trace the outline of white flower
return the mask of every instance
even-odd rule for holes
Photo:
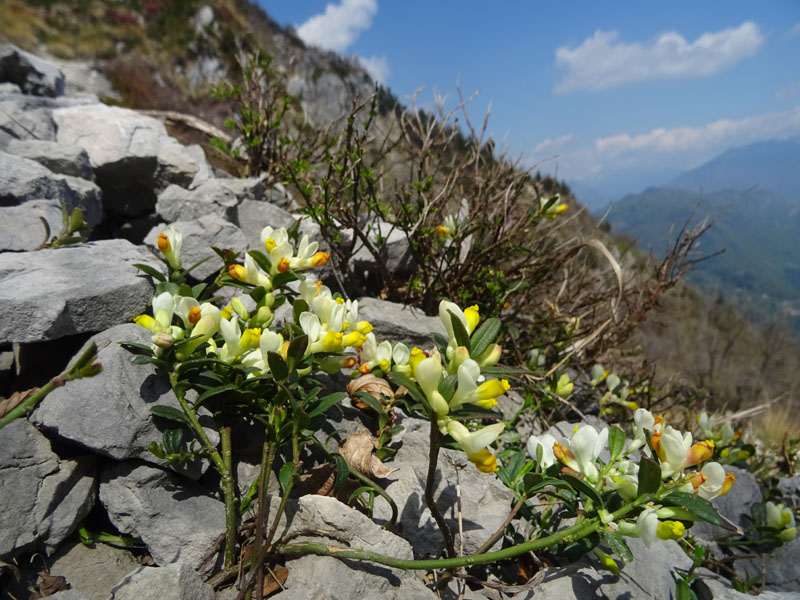
[[[447,431],[466,452],[470,460],[480,471],[489,473],[498,470],[496,458],[487,448],[504,430],[506,426],[502,423],[496,423],[471,432],[463,424],[449,418],[446,424]]]
[[[539,436],[531,435],[527,443],[527,453],[535,460],[537,460],[538,452],[537,448],[540,444],[542,448],[542,459],[541,466],[544,470],[549,467],[557,461],[553,452],[553,447],[556,442],[555,438],[547,432]]]
[[[652,544],[658,540],[658,532],[659,520],[656,514],[657,507],[645,509],[637,519],[637,525],[642,539],[648,548],[652,546]]]
[[[180,252],[182,244],[182,232],[170,224],[164,231],[158,235],[157,245],[172,269],[179,270],[181,266]]]

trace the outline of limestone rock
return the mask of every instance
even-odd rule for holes
[[[178,221],[172,224],[183,233],[183,242],[181,250],[181,261],[184,269],[207,257],[212,257],[192,271],[192,275],[199,280],[203,280],[212,275],[218,273],[222,266],[222,262],[216,254],[211,250],[211,246],[221,248],[232,248],[242,252],[246,249],[247,241],[242,231],[237,227],[216,214],[210,213],[190,221]],[[158,253],[157,246],[158,235],[164,230],[164,226],[156,226],[145,238],[144,243],[150,247],[154,252]]]
[[[122,532],[141,538],[148,548],[155,561],[162,566],[177,562],[184,563],[197,570],[205,566],[201,560],[224,528],[224,506],[222,502],[210,496],[206,489],[176,474],[136,461],[126,461],[112,466],[101,472],[99,495],[112,523]]]
[[[80,146],[87,152],[98,183],[103,190],[107,210],[129,217],[139,216],[150,212],[155,205],[156,195],[171,184],[189,185],[204,166],[188,153],[186,148],[168,135],[164,125],[158,120],[131,110],[98,104],[57,109],[52,112],[57,129],[56,139],[59,143]]]
[[[75,380],[49,394],[31,415],[32,421],[54,434],[117,460],[136,458],[158,464],[159,460],[146,449],[149,443],[162,441],[163,429],[172,425],[153,418],[149,409],[156,404],[179,408],[178,402],[164,377],[157,374],[151,365],[136,365],[131,363],[132,355],[121,347],[117,342],[127,341],[150,344],[150,332],[135,324],[123,324],[111,328],[91,338],[100,348],[97,359],[104,371],[94,377]],[[176,470],[195,480],[208,465],[207,460],[176,466]],[[215,431],[207,430],[213,444],[219,439]]]
[[[106,600],[110,597],[112,588],[124,577],[142,565],[131,553],[99,542],[89,548],[78,541],[63,543],[55,555],[49,569],[51,575],[64,576],[72,587],[72,591],[80,594],[88,600]]]
[[[216,596],[212,587],[203,582],[201,578],[187,565],[183,563],[179,563],[160,567],[141,567],[126,577],[113,588],[111,598],[113,600],[215,600]]]
[[[152,288],[147,280],[138,276],[133,264],[153,262],[147,253],[124,240],[105,240],[33,252],[0,254],[0,302],[4,307],[0,322],[0,342],[31,342],[54,339],[78,333],[101,331],[118,323],[128,321],[145,310],[152,300]]]
[[[461,490],[461,501],[464,555],[474,553],[503,523],[511,507],[513,493],[494,476],[479,472],[467,459],[464,452],[444,449],[440,453],[436,486],[434,495],[439,510],[455,536],[458,532],[457,485]],[[396,501],[399,511],[398,526],[402,536],[410,541],[416,552],[423,556],[438,556],[444,547],[442,536],[424,501],[425,480],[428,466],[429,422],[418,419],[407,418],[401,422],[406,429],[394,438],[403,444],[387,467],[398,468],[384,481],[386,492]],[[375,503],[375,518],[387,522],[391,513],[388,505],[378,497]]]
[[[58,546],[90,511],[94,503],[95,493],[94,460],[90,457],[83,457],[79,460],[60,459],[51,449],[49,441],[25,419],[17,419],[0,430],[0,540],[0,557],[6,557],[44,547],[50,550]]]
[[[32,95],[54,97],[63,95],[65,86],[65,78],[63,73],[53,64],[18,48],[11,44],[0,45],[0,81],[11,82],[19,86],[24,93]]]
[[[344,561],[331,557],[306,556],[287,561],[289,576],[285,585],[288,590],[273,597],[277,599],[302,598],[338,599],[363,598],[379,598],[432,600],[437,596],[425,587],[415,571],[404,571],[366,562]],[[300,497],[295,513],[291,515],[289,532],[324,531],[334,534],[329,543],[339,546],[345,545],[400,558],[413,559],[412,547],[404,540],[381,528],[366,516],[346,506],[334,498],[311,495]],[[297,541],[323,541],[327,538],[300,536]]]
[[[196,219],[206,214],[213,213],[233,221],[236,215],[236,207],[239,202],[248,199],[263,199],[263,186],[259,179],[209,179],[193,189],[188,189],[179,185],[172,185],[159,194],[156,206],[156,211],[166,222],[185,221]]]
[[[428,317],[422,310],[401,304],[370,298],[360,298],[359,303],[359,319],[369,321],[374,327],[374,333],[379,340],[389,340],[393,343],[401,341],[422,347],[429,347],[433,346],[432,333],[438,333],[447,336],[446,330],[438,317]]]
[[[35,161],[0,151],[0,171],[4,174],[0,182],[0,204],[7,206],[19,205],[32,200],[53,200],[65,202],[69,211],[77,207],[83,211],[86,222],[91,226],[97,225],[102,219],[103,206],[100,189],[91,181],[66,175],[57,175],[44,166]]]
[[[78,146],[57,143],[52,141],[40,140],[13,140],[7,148],[8,152],[17,156],[36,161],[55,173],[77,177],[90,180],[94,178],[88,155],[84,149]]]
[[[49,224],[52,236],[57,234],[61,230],[62,220],[62,215],[59,203],[54,200],[33,200],[17,206],[0,207],[0,251],[28,251],[33,250],[40,245],[45,238],[45,230],[41,219],[45,219]]]

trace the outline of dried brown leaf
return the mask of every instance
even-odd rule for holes
[[[32,388],[28,390],[15,392],[7,399],[0,398],[0,417],[4,416],[23,402],[36,392],[40,388]]]
[[[64,576],[59,576],[51,575],[44,572],[39,574],[38,593],[37,591],[38,598],[42,598],[50,596],[60,591],[71,589],[71,587]]]
[[[367,429],[361,428],[347,437],[340,449],[340,453],[344,458],[350,468],[355,470],[364,475],[371,477],[383,478],[387,476],[397,469],[387,468],[373,453],[376,443],[376,441]]]
[[[280,566],[273,569],[269,570],[264,579],[263,592],[264,598],[279,590],[282,590],[288,576],[289,571],[286,567]]]
[[[365,392],[373,396],[384,404],[388,401],[390,402],[394,397],[394,393],[388,382],[371,374],[367,374],[350,381],[347,386],[347,392],[353,396],[358,392]],[[357,397],[353,397],[357,408],[364,409],[369,407],[361,401]]]

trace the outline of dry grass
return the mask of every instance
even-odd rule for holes
[[[800,438],[800,413],[794,403],[788,399],[774,404],[766,411],[755,418],[753,422],[753,432],[759,439],[768,444],[779,446],[784,442],[793,439]]]

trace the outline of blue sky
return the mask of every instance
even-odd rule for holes
[[[469,105],[472,121],[479,121],[491,103],[490,132],[510,153],[528,165],[547,160],[540,168],[572,183],[614,196],[665,182],[682,171],[699,165],[725,150],[755,141],[800,135],[800,3],[795,0],[751,1],[590,2],[586,1],[555,2],[419,0],[259,0],[270,16],[282,25],[292,25],[307,43],[359,57],[369,70],[405,102],[422,86],[421,104],[432,107],[434,89],[455,104],[457,82],[466,96],[479,89],[480,95]]]

